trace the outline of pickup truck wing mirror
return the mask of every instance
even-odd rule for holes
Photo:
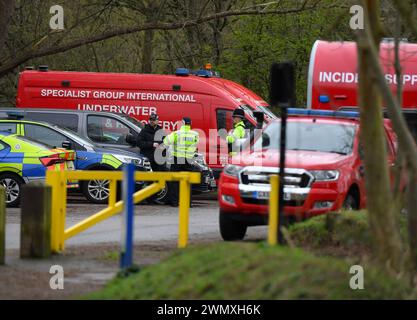
[[[268,134],[263,133],[262,136],[262,147],[265,148],[270,146],[270,138]]]

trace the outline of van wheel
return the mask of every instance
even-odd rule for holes
[[[109,180],[88,180],[82,183],[82,192],[87,199],[88,200],[93,203],[98,204],[106,204],[108,203],[109,195]]]
[[[352,194],[348,194],[343,204],[343,209],[350,211],[353,210],[357,210],[359,209],[359,205],[357,200]]]
[[[11,207],[15,207],[19,206],[21,199],[21,191],[22,185],[26,184],[25,183],[19,176],[12,174],[6,173],[0,175],[0,185],[4,187],[5,188],[6,202],[6,206]]]
[[[221,210],[220,209],[219,215],[219,219],[220,233],[224,241],[230,241],[243,240],[245,236],[247,229],[247,225],[239,221],[234,220],[226,213],[225,213]]]

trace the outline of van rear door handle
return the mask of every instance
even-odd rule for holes
[[[347,96],[345,95],[334,95],[334,99],[337,100],[343,100],[347,99]]]

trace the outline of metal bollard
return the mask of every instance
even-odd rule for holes
[[[39,182],[34,182],[23,186],[22,189],[21,216],[21,233],[20,256],[22,258],[48,258],[51,254],[51,187],[45,185]]]
[[[277,238],[279,223],[278,209],[279,207],[279,177],[276,175],[270,175],[270,182],[271,188],[269,200],[269,211],[268,234],[268,241],[269,245],[277,245]]]
[[[132,267],[133,263],[133,241],[134,237],[133,233],[134,227],[134,207],[133,196],[135,185],[135,181],[134,176],[135,172],[135,168],[133,164],[129,164],[124,168],[123,187],[122,185],[123,199],[124,207],[122,215],[122,240],[121,244],[120,265],[121,270],[125,270]]]
[[[5,190],[3,186],[0,186],[0,265],[4,265],[5,263],[5,249],[6,251],[5,243],[6,223],[5,199]]]

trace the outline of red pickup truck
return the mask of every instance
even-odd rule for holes
[[[291,220],[299,220],[343,208],[352,209],[364,208],[366,202],[364,179],[364,169],[362,163],[362,151],[359,136],[360,130],[358,112],[296,109],[289,109],[287,128],[287,146],[284,185],[284,214]],[[263,225],[268,223],[269,175],[278,173],[280,120],[276,120],[271,123],[249,143],[244,148],[237,162],[227,165],[220,176],[218,197],[220,209],[219,220],[221,234],[224,240],[240,240],[244,238],[248,226]],[[395,135],[388,120],[384,120],[387,145],[388,159],[391,168],[395,161],[397,144]]]

